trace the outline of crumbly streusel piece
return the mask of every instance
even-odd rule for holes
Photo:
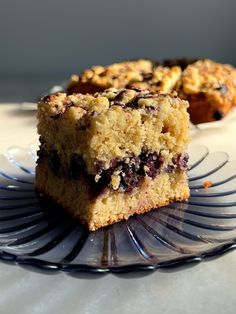
[[[160,91],[166,93],[173,91],[181,75],[181,68],[177,66],[171,67],[167,67],[159,66],[158,64],[148,60],[140,60],[123,62],[106,66],[107,67],[99,66],[95,66],[82,72],[81,76],[73,75],[67,89],[69,94],[76,92],[83,93],[82,94],[99,92],[111,87],[118,88],[135,88],[144,90],[148,89],[153,92]]]
[[[82,94],[100,92],[111,87],[118,88],[123,88],[131,82],[136,81],[142,81],[142,75],[152,72],[153,62],[143,59],[139,60],[131,61],[127,61],[113,64],[106,66],[94,66],[89,69],[83,71],[80,76],[76,75],[72,75],[71,79],[67,88],[68,94],[77,93],[84,93]]]
[[[135,88],[143,90],[148,90],[155,93],[155,92],[166,93],[170,93],[175,90],[175,89],[180,78],[182,73],[181,68],[178,66],[168,67],[158,66],[153,68],[152,72],[145,74],[142,75],[142,79],[139,81],[135,81],[131,82],[124,87],[133,88]]]
[[[38,106],[38,129],[41,145],[39,150],[36,171],[36,187],[38,191],[50,197],[93,230],[129,217],[136,213],[142,213],[169,203],[174,200],[185,200],[189,195],[189,191],[186,174],[188,157],[185,152],[188,142],[188,123],[187,102],[179,99],[176,95],[167,95],[153,94],[148,91],[138,92],[134,90],[126,89],[120,90],[110,89],[103,92],[92,95],[75,94],[67,96],[64,92],[49,96],[41,100]]]
[[[190,114],[191,121],[194,123],[198,123],[214,121],[222,119],[236,103],[236,69],[229,65],[217,63],[206,58],[205,60],[200,60],[188,66],[183,72],[181,80],[179,81],[178,92],[180,98],[188,100],[190,105],[188,110]]]

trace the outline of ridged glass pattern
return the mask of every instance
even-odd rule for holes
[[[8,148],[5,154],[0,156],[0,259],[22,264],[27,264],[49,270],[59,270],[67,272],[78,271],[109,272],[116,272],[169,267],[198,262],[206,258],[217,256],[236,247],[236,161],[229,161],[228,155],[223,152],[210,153],[205,146],[191,146],[189,150],[191,169],[188,174],[191,196],[188,202],[174,203],[142,215],[132,217],[127,221],[121,222],[94,232],[90,232],[70,217],[58,206],[37,196],[34,190],[35,163],[37,145],[33,144],[26,148],[13,146]],[[210,181],[212,185],[208,189],[203,186],[205,181]]]

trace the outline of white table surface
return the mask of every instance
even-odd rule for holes
[[[104,275],[78,274],[77,278],[61,273],[50,275],[38,273],[15,265],[0,263],[0,314],[41,313],[45,314],[64,313],[76,314],[81,313],[85,314],[104,313],[160,313],[164,314],[171,313],[179,314],[188,313],[205,313],[210,314],[223,313],[230,314],[236,313],[236,251],[227,254],[220,258],[201,263],[193,267],[169,271],[156,271],[117,275],[110,274]],[[30,142],[37,141],[35,111],[21,111],[19,104],[0,104],[0,151],[2,152],[11,145],[20,145],[26,147]],[[211,151],[222,150],[228,152],[232,159],[236,159],[236,111],[227,117],[224,122],[202,125],[199,130],[193,137],[193,142],[207,145]]]

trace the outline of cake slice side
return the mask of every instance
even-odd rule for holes
[[[110,188],[105,189],[99,194],[100,190],[91,192],[85,179],[81,178],[77,180],[71,180],[61,177],[55,175],[46,161],[42,161],[38,165],[36,185],[36,189],[44,195],[50,198],[63,207],[73,216],[83,224],[87,226],[89,230],[93,231],[103,227],[128,218],[135,214],[141,214],[156,208],[167,205],[174,201],[183,201],[188,199],[189,195],[189,190],[187,180],[187,176],[185,171],[177,170],[171,173],[162,173],[153,179],[148,177],[143,178],[139,186],[133,189],[129,192],[119,192]]]

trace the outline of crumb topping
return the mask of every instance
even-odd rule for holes
[[[229,65],[217,63],[213,61],[208,59],[203,59],[205,60],[200,60],[188,66],[184,71],[182,76],[181,85],[181,89],[183,93],[187,95],[192,94],[204,93],[205,94],[211,94],[218,98],[230,93],[231,93],[236,101],[236,69]]]
[[[65,156],[74,153],[81,155],[87,166],[89,173],[94,173],[97,161],[102,162],[108,169],[110,161],[114,158],[122,159],[127,157],[140,155],[142,149],[151,150],[158,152],[161,150],[163,155],[167,151],[171,151],[173,155],[169,155],[169,160],[176,154],[180,153],[185,150],[189,140],[187,131],[189,118],[186,108],[188,107],[188,102],[178,98],[175,92],[170,95],[132,89],[126,89],[118,90],[113,88],[94,95],[86,94],[78,94],[68,95],[65,93],[59,93],[45,97],[39,102],[38,109],[38,131],[43,137],[47,138],[47,144],[50,149],[58,150],[60,155]]]
[[[175,87],[181,75],[181,69],[179,66],[167,67],[161,66],[151,61],[141,59],[141,60],[122,62],[103,67],[104,66],[95,66],[82,72],[80,76],[72,75],[68,88],[69,93],[78,92],[86,93],[88,92],[93,93],[97,91],[101,91],[111,87],[119,88],[136,88],[144,90],[148,89],[153,92],[160,91],[166,93],[171,92]]]
[[[56,119],[61,118],[66,114],[73,116],[78,120],[87,114],[92,115],[99,114],[114,106],[121,107],[124,109],[135,109],[143,110],[147,113],[150,113],[164,103],[162,102],[167,102],[171,105],[181,105],[188,108],[188,103],[179,99],[176,92],[172,92],[170,95],[159,93],[152,93],[148,90],[126,89],[118,90],[114,88],[110,88],[101,93],[96,93],[93,95],[75,94],[69,95],[60,92],[55,94],[46,96],[42,98],[38,106],[44,109],[42,110],[50,112],[50,117]]]

